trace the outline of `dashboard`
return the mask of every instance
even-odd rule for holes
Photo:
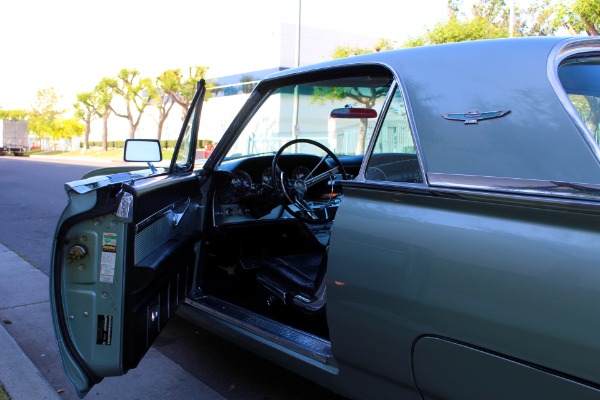
[[[223,162],[216,171],[215,188],[213,202],[213,218],[215,226],[231,223],[236,223],[266,219],[293,218],[290,214],[286,212],[275,192],[272,170],[273,155],[257,156]],[[279,161],[279,166],[289,182],[306,179],[309,175],[313,176],[331,169],[334,165],[332,160],[321,161],[321,157],[307,154],[289,154],[282,155]],[[332,184],[328,179],[309,187],[304,196],[304,200],[311,205],[320,203],[337,208],[341,200],[341,188],[339,184]],[[360,164],[353,159],[346,169],[357,169]]]

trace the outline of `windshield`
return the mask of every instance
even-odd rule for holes
[[[363,154],[372,135],[376,118],[330,118],[331,110],[341,108],[361,108],[374,109],[378,116],[390,87],[391,77],[358,76],[341,78],[281,87],[271,92],[245,126],[227,155],[229,159],[261,154],[275,154],[281,146],[291,140],[300,138],[311,139],[325,145],[337,155],[348,155]],[[300,153],[314,150],[313,146],[298,144],[293,151]]]

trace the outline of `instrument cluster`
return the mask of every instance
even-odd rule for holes
[[[256,183],[250,174],[244,170],[237,170],[232,173],[229,186],[232,191],[238,196],[245,197],[263,194],[266,191],[272,191],[273,187],[273,176],[271,166],[263,170],[260,176],[260,181],[256,180]],[[287,178],[293,181],[306,179],[310,175],[311,171],[306,166],[296,166]]]

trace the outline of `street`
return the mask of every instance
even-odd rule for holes
[[[163,331],[152,348],[173,361],[199,380],[227,399],[330,399],[341,399],[323,388],[312,383],[195,326],[176,316]],[[78,178],[96,166],[44,161],[32,158],[5,156],[0,159],[0,242],[48,276],[52,241],[57,221],[67,201],[64,191],[64,183]],[[53,328],[49,325],[41,336],[39,331],[18,323],[20,318],[16,317],[14,323],[6,328],[55,390],[64,389],[60,396],[65,399],[74,400],[78,398],[63,371],[56,347]],[[108,164],[96,164],[104,167]]]

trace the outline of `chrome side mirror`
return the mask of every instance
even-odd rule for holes
[[[124,161],[133,162],[147,162],[153,173],[156,173],[157,171],[152,162],[158,162],[162,161],[162,154],[160,141],[155,139],[127,139],[125,142],[124,157]]]

